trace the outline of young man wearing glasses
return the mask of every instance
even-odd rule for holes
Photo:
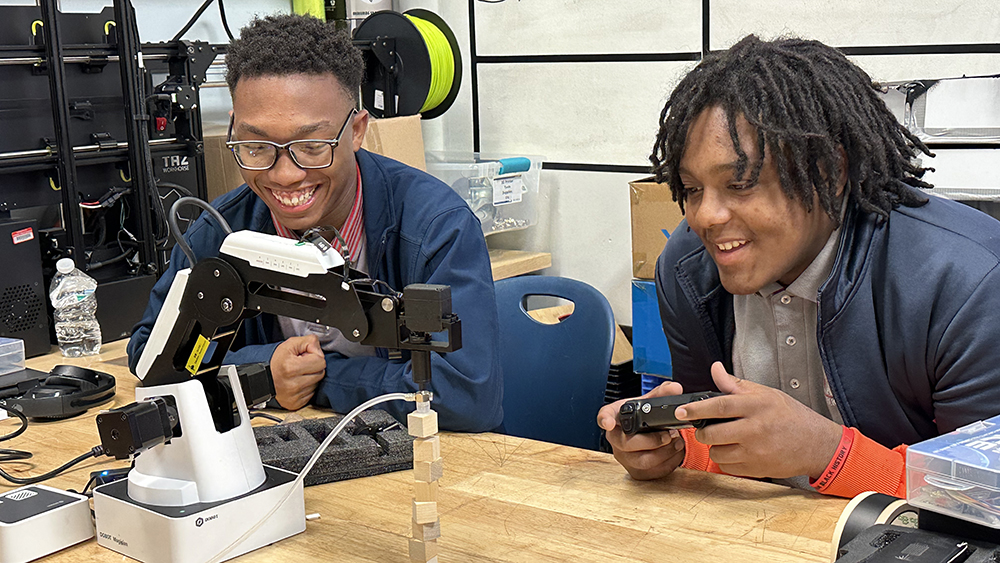
[[[256,19],[227,50],[227,79],[233,99],[229,144],[246,184],[212,202],[235,230],[249,229],[293,238],[314,227],[334,227],[341,234],[356,268],[400,291],[412,282],[450,285],[454,312],[463,320],[462,350],[432,357],[432,389],[442,428],[460,431],[485,431],[497,427],[502,419],[497,317],[490,264],[480,224],[466,203],[449,187],[425,173],[360,149],[370,116],[356,105],[363,72],[363,58],[346,34],[315,18],[286,15]],[[288,318],[262,315],[244,322],[226,363],[270,362],[279,405],[297,410],[311,401],[344,413],[368,399],[384,393],[415,389],[407,356],[390,359],[387,351],[349,342],[337,329]],[[175,249],[169,267],[153,289],[149,305],[129,344],[130,367],[134,370],[176,271],[189,266],[184,255]],[[198,258],[217,255],[224,235],[204,215],[184,234]],[[399,418],[405,417],[406,408],[389,402],[389,409]],[[342,245],[329,229],[323,233],[339,251]]]

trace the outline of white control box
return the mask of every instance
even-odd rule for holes
[[[26,563],[92,538],[95,532],[91,516],[88,497],[42,485],[36,483],[0,495],[0,563]]]

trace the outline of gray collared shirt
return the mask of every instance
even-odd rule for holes
[[[736,377],[779,389],[824,416],[840,424],[842,419],[829,387],[820,356],[817,338],[818,290],[828,278],[836,261],[840,230],[833,232],[820,252],[803,273],[787,288],[775,282],[768,285],[753,295],[734,295],[735,333],[733,345],[733,364]]]

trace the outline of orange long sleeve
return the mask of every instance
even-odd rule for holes
[[[724,473],[715,462],[711,460],[709,455],[710,447],[701,443],[695,439],[695,428],[684,428],[679,431],[685,442],[685,457],[681,466],[685,468],[722,474]]]
[[[860,433],[856,428],[844,427],[845,438],[841,442],[842,446],[848,435],[852,435],[845,456],[840,448],[820,479],[813,483],[819,493],[850,498],[867,491],[873,491],[901,498],[906,497],[906,444],[889,449]],[[842,459],[840,467],[834,467]],[[826,479],[831,470],[833,474]]]
[[[820,478],[811,483],[819,493],[850,498],[866,491],[874,491],[905,499],[906,491],[905,458],[906,444],[889,449],[866,437],[854,428],[844,427],[844,434],[837,452]],[[716,473],[725,473],[709,457],[710,448],[695,439],[695,429],[687,428],[680,431],[685,443],[686,452],[682,467]]]

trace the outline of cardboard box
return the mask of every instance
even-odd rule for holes
[[[361,146],[368,151],[388,157],[426,172],[425,152],[422,136],[421,119],[418,115],[379,119],[370,118],[365,140]]]
[[[632,251],[633,277],[639,279],[654,279],[655,264],[666,243],[670,233],[676,228],[683,218],[678,204],[673,200],[671,192],[667,184],[658,184],[651,178],[630,182]]]
[[[362,147],[368,151],[394,159],[421,170],[426,170],[423,142],[419,115],[381,119],[369,119],[366,135]],[[209,202],[244,183],[240,170],[230,150],[225,146],[226,138],[226,129],[205,134],[204,140],[207,189]]]
[[[230,150],[225,146],[226,140],[226,130],[222,129],[221,133],[217,131],[206,132],[204,136],[205,170],[206,176],[207,198],[210,203],[220,196],[238,187],[244,183],[240,170]]]

